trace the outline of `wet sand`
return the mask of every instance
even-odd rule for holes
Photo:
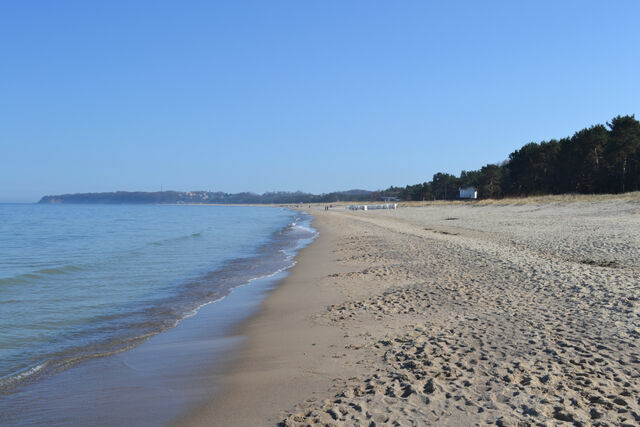
[[[133,349],[105,357],[91,359],[29,385],[11,394],[0,396],[0,426],[65,426],[69,425],[88,426],[153,426],[164,425],[195,404],[207,402],[218,390],[217,385],[222,371],[233,355],[233,349],[242,343],[242,337],[231,333],[237,325],[256,312],[264,298],[287,273],[282,273],[254,281],[250,286],[241,286],[221,301],[202,307],[195,316],[184,319],[178,326],[156,335]]]
[[[259,314],[246,323],[240,333],[249,338],[224,379],[219,397],[178,419],[180,425],[374,425],[470,425],[481,424],[516,425],[582,425],[638,425],[640,417],[640,196],[629,199],[523,202],[482,205],[464,204],[402,208],[395,211],[314,211],[320,238],[301,253],[291,275],[266,300]]]

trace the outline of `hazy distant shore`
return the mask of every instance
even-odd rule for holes
[[[338,191],[330,193],[316,194],[301,192],[267,192],[260,194],[249,192],[234,193],[203,191],[158,191],[154,192],[138,191],[124,191],[89,193],[80,193],[43,196],[37,203],[42,204],[189,204],[242,205],[295,204],[306,203],[330,203],[339,200],[374,200],[379,196],[378,192],[354,189],[345,191]]]
[[[640,351],[638,343],[640,336],[640,198],[638,192],[627,196],[530,199],[489,204],[439,204],[388,211],[357,212],[312,210],[321,236],[300,254],[291,275],[266,299],[259,314],[245,324],[241,332],[249,338],[224,380],[220,397],[178,419],[180,425],[275,425],[401,423],[457,425],[479,422],[513,424],[569,422],[587,424],[601,422],[615,425],[640,423]]]

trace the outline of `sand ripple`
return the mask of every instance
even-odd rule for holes
[[[326,308],[316,319],[343,330],[348,344],[326,357],[341,357],[360,368],[361,376],[335,379],[330,398],[318,400],[310,397],[282,415],[282,425],[467,425],[482,424],[511,425],[640,425],[640,216],[637,202],[600,202],[534,206],[439,207],[404,209],[391,214],[387,212],[330,213],[328,220],[345,231],[335,246],[335,257],[350,271],[328,272],[326,282],[341,289],[346,301]]]

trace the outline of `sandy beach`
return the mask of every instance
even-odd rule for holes
[[[388,211],[358,211],[311,209],[320,237],[301,252],[290,276],[266,299],[260,312],[237,332],[249,338],[224,377],[221,395],[177,420],[178,425],[485,425],[639,425],[640,415],[640,195],[624,197],[547,198],[486,204],[439,204]]]

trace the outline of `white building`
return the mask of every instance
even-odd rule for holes
[[[459,195],[460,199],[477,199],[477,190],[473,187],[463,187],[465,188],[460,187],[459,190]]]

